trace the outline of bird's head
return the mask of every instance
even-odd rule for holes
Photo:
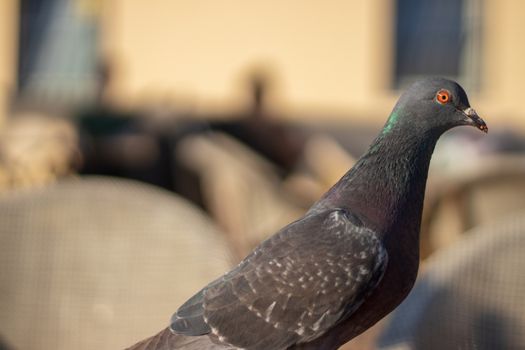
[[[473,126],[486,133],[488,132],[488,128],[485,122],[481,119],[470,105],[466,94],[463,88],[455,82],[444,78],[428,78],[416,82],[403,93],[395,107],[390,117],[385,126],[385,130],[406,126],[417,129],[422,132],[430,131],[440,134],[449,129],[457,126],[466,125]]]

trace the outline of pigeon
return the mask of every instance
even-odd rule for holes
[[[463,125],[473,126],[486,133],[489,128],[471,107],[464,89],[456,82],[442,78],[428,78],[414,83],[401,96],[380,133],[357,163],[299,219],[286,226],[258,246],[233,269],[209,284],[183,304],[172,317],[170,328],[131,349],[246,349],[250,350],[319,349],[335,349],[368,329],[398,306],[408,294],[415,281],[419,264],[419,234],[426,182],[431,155],[440,136],[449,129]]]

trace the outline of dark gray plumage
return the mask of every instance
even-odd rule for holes
[[[236,268],[210,284],[181,307],[173,317],[171,327],[178,333],[189,335],[212,334],[221,342],[231,343],[243,348],[270,349],[280,349],[296,343],[303,343],[316,338],[328,330],[347,314],[351,313],[363,302],[364,298],[377,283],[384,272],[387,261],[385,250],[376,234],[363,226],[361,222],[342,209],[333,209],[314,215],[310,215],[291,224],[263,243]],[[226,328],[230,323],[232,328]]]
[[[454,126],[472,125],[486,132],[487,127],[470,106],[466,94],[457,83],[444,79],[434,78],[417,82],[402,95],[381,133],[352,169],[315,204],[304,217],[282,229],[259,246],[235,268],[207,286],[181,306],[172,319],[171,329],[175,335],[172,348],[195,349],[199,348],[220,349],[238,348],[251,349],[334,349],[370,327],[396,307],[409,292],[416,278],[419,260],[419,232],[425,185],[431,154],[440,135]],[[208,341],[196,347],[175,345],[183,340]]]

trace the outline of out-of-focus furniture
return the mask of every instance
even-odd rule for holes
[[[3,194],[0,199],[0,333],[15,349],[120,349],[146,337],[167,326],[171,315],[179,305],[204,285],[230,268],[230,254],[224,239],[208,218],[191,204],[168,192],[137,182],[98,177],[65,180],[44,189]]]
[[[426,257],[433,252],[451,245],[459,240],[465,232],[471,232],[471,228],[489,223],[513,211],[525,209],[525,157],[521,155],[507,156],[483,156],[464,164],[457,162],[457,166],[445,171],[433,171],[429,179],[422,228],[422,256]]]
[[[279,175],[278,168],[261,156],[228,135],[217,131],[203,134],[189,136],[180,142],[176,150],[179,161],[187,168],[194,172],[199,179],[205,207],[228,234],[239,258],[243,258],[254,247],[264,239],[300,216],[330,187],[350,168],[355,161],[337,142],[328,136],[316,135],[310,138],[306,144],[300,168],[283,180]]]
[[[200,181],[205,204],[207,209],[227,234],[235,250],[238,259],[242,258],[264,239],[282,227],[301,216],[304,210],[293,203],[282,189],[280,180],[273,165],[229,136],[221,133],[211,133],[204,135],[190,136],[181,141],[176,151],[180,160],[187,167],[196,173]]]
[[[525,349],[525,211],[520,211],[494,222],[471,230],[461,241],[429,258],[426,267],[412,292],[391,317],[389,324],[379,342],[379,348],[384,350],[411,349],[460,349],[471,350],[508,349]]]
[[[80,154],[78,146],[78,135],[73,125],[69,120],[52,117],[38,113],[26,113],[12,116],[0,131],[0,191],[13,189],[37,187],[46,185],[55,181],[59,178],[71,175],[76,169],[80,162]]]

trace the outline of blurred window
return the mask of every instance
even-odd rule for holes
[[[470,89],[479,87],[479,81],[480,61],[482,0],[449,0],[431,1],[409,0],[396,0],[397,17],[395,45],[396,49],[395,58],[395,79],[394,84],[397,89],[424,75],[443,76],[459,80]]]
[[[24,102],[55,106],[60,105],[66,106],[89,102],[94,98],[97,88],[96,83],[98,44],[98,19],[96,11],[90,11],[88,7],[82,5],[87,1],[69,0],[20,0],[20,24],[18,70],[18,98]]]

